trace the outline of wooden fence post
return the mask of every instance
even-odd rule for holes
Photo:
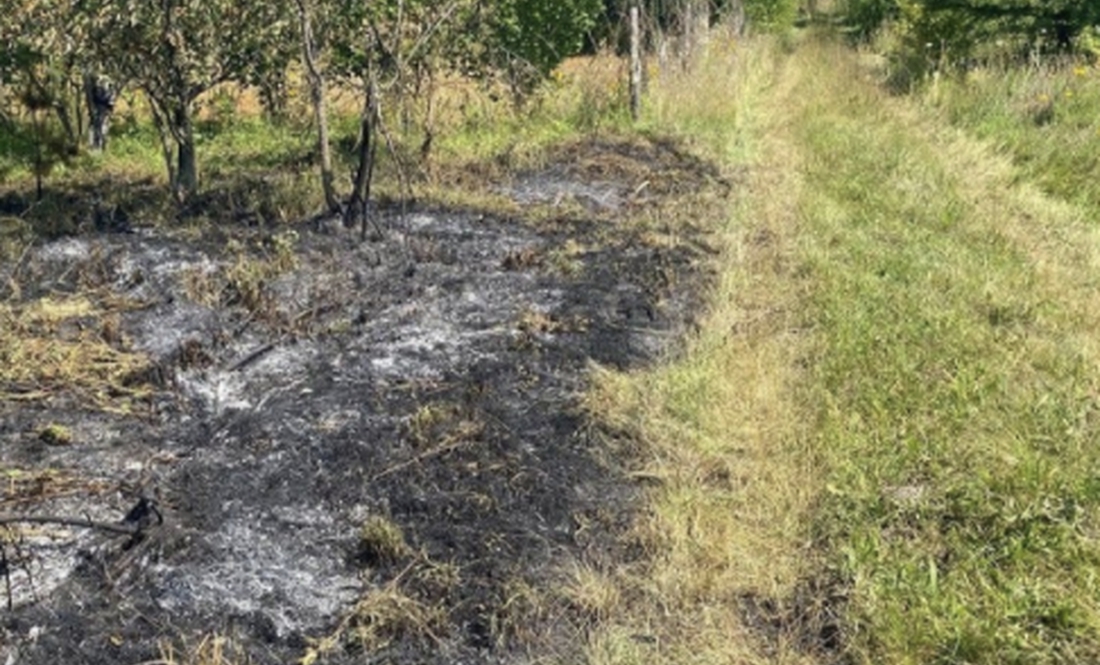
[[[641,103],[642,85],[641,33],[639,10],[637,1],[631,3],[630,12],[630,105],[632,119],[635,121],[639,120]]]

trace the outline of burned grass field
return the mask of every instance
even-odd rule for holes
[[[35,244],[4,263],[0,322],[0,514],[13,520],[2,528],[2,655],[17,663],[201,662],[215,648],[238,653],[240,662],[498,663],[574,657],[595,614],[571,592],[578,564],[597,569],[637,555],[625,535],[638,489],[624,471],[629,450],[619,449],[587,421],[580,403],[592,363],[620,368],[639,367],[672,352],[693,323],[708,283],[706,217],[730,187],[713,168],[665,141],[588,140],[549,150],[537,164],[473,183],[472,170],[453,179],[496,204],[458,209],[424,201],[378,208],[380,239],[361,243],[335,225],[177,227],[126,223]]]

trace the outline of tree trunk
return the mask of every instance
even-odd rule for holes
[[[284,72],[280,71],[274,74],[265,77],[258,83],[259,93],[265,116],[272,123],[284,123],[288,118],[288,95]]]
[[[176,192],[177,179],[175,152],[173,142],[165,114],[151,95],[146,91],[148,105],[160,143],[168,177],[170,191]]]
[[[684,67],[689,68],[694,65],[698,57],[702,53],[709,36],[710,10],[708,2],[697,0],[686,0],[681,12],[681,31],[682,47],[681,56]]]
[[[174,126],[172,132],[177,144],[177,173],[176,194],[181,202],[186,200],[198,190],[199,181],[193,124],[191,110],[191,101],[182,99],[175,110]]]
[[[100,152],[106,150],[111,116],[113,112],[117,92],[113,83],[99,76],[92,74],[85,74],[84,89],[89,117],[89,139],[90,147],[93,151]]]
[[[423,99],[425,104],[422,128],[423,134],[418,152],[420,165],[426,173],[431,174],[431,155],[435,133],[436,94],[437,90],[435,72],[433,68],[419,63],[414,70],[414,92],[411,100]],[[415,101],[405,102],[405,109],[411,108]],[[411,131],[411,127],[406,130]]]
[[[369,204],[373,174],[377,152],[377,140],[378,124],[380,119],[377,81],[372,67],[368,65],[366,91],[361,119],[361,133],[357,158],[357,168],[351,198],[345,216],[345,224],[351,228],[357,221],[360,225],[361,239],[366,239],[369,220]]]
[[[80,141],[81,141],[78,127],[74,126],[72,110],[67,100],[60,98],[55,103],[54,107],[56,116],[60,122],[66,138],[66,151],[75,154],[79,149]]]
[[[740,37],[746,33],[747,23],[744,4],[744,0],[732,0],[728,11],[729,23],[731,30],[735,36]],[[814,6],[813,2],[810,6]]]
[[[165,0],[162,4],[162,34],[163,46],[168,55],[167,85],[158,86],[158,90],[147,89],[154,106],[158,106],[162,116],[161,121],[168,131],[162,138],[162,143],[166,143],[169,133],[175,149],[175,164],[174,175],[171,159],[171,145],[166,146],[166,155],[173,193],[181,204],[197,191],[199,180],[192,113],[194,101],[206,88],[194,84],[188,76],[189,68],[179,46],[186,41],[176,23],[178,4],[170,0]]]
[[[35,158],[34,169],[36,181],[36,201],[42,201],[44,192],[43,181],[46,169],[46,163],[44,155],[43,146],[45,140],[44,123],[40,115],[40,111],[36,109],[32,111],[36,138],[35,145]]]
[[[52,85],[56,90],[53,102],[55,114],[65,134],[65,153],[72,155],[78,154],[83,137],[81,114],[80,94],[79,87],[72,84],[73,65],[67,62],[59,73],[48,78],[54,81]]]
[[[159,99],[146,91],[152,116],[159,136],[168,174],[170,189],[181,204],[198,190],[198,170],[191,104],[186,98],[170,101]],[[166,108],[170,103],[172,108]]]
[[[318,148],[320,155],[321,180],[327,208],[330,213],[338,212],[341,208],[335,189],[335,180],[332,163],[325,95],[325,83],[323,75],[317,66],[310,13],[305,0],[297,0],[302,38],[302,56],[310,91],[311,103],[317,124],[318,136]]]

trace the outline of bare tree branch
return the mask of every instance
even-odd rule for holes
[[[142,527],[138,524],[103,522],[85,519],[56,516],[12,515],[0,515],[0,525],[4,525],[21,523],[28,524],[49,524],[87,528],[125,535],[134,535],[140,531]]]

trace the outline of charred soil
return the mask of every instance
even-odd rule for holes
[[[623,542],[637,489],[578,406],[591,362],[629,369],[674,352],[700,308],[708,279],[705,223],[685,223],[683,211],[720,204],[727,188],[713,168],[661,141],[585,141],[551,151],[539,167],[500,177],[485,187],[511,204],[514,213],[441,209],[423,204],[377,211],[383,239],[366,243],[304,223],[272,229],[227,226],[201,233],[127,226],[125,233],[89,232],[38,244],[0,270],[5,292],[0,388],[0,514],[58,516],[128,526],[132,536],[73,524],[10,524],[3,528],[1,657],[22,664],[149,662],[215,633],[231,639],[255,662],[489,663],[525,661],[530,654],[569,656],[588,620],[559,592],[569,561],[610,562],[632,555]]]

